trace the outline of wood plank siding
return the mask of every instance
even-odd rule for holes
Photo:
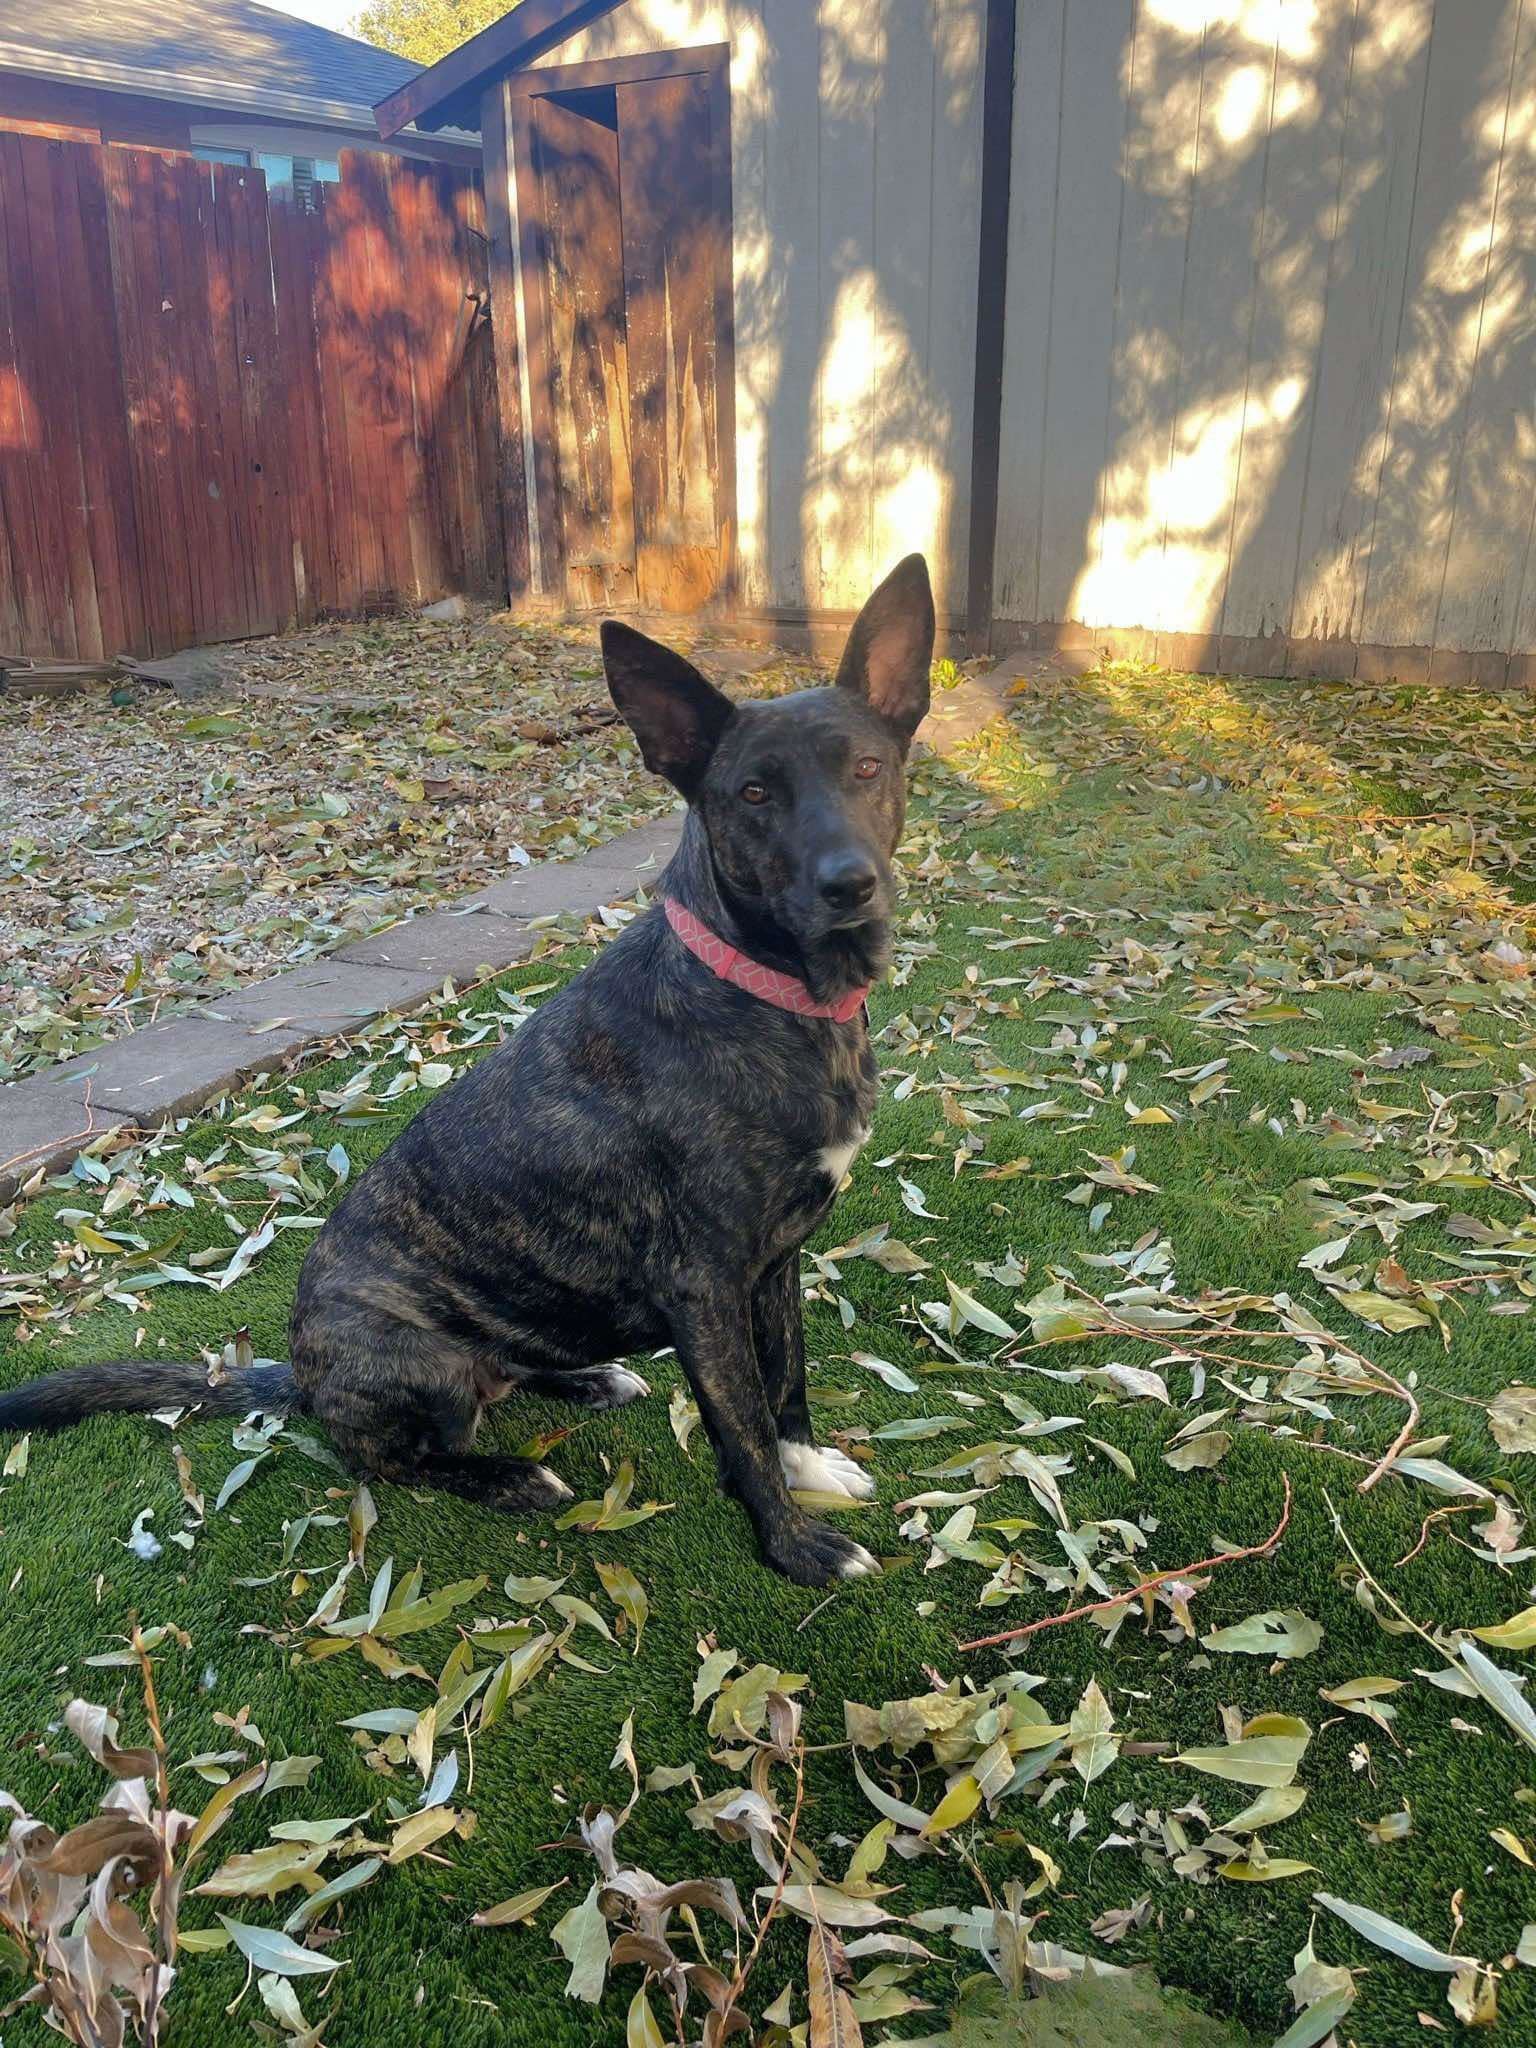
[[[1289,0],[1284,6],[1190,5],[1184,0],[1032,0],[1018,9],[994,642],[1099,644],[1180,664],[1258,672],[1502,681],[1536,680],[1536,594],[1530,574],[1536,459],[1536,12],[1514,0]]]
[[[468,290],[486,286],[482,203],[472,173],[376,152],[343,152],[341,182],[317,187],[313,212],[268,197],[261,172],[170,154],[0,132],[0,653],[94,659],[273,632],[328,614],[429,599],[460,589],[498,596],[507,590],[498,470],[495,375],[489,334],[469,334]],[[520,476],[511,515],[523,519]]]

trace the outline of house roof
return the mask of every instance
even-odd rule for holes
[[[508,11],[464,44],[375,102],[374,111],[379,133],[386,140],[412,121],[422,129],[438,130],[451,123],[466,128],[478,127],[481,91],[490,78],[531,62],[535,57],[560,44],[590,22],[612,10],[618,0],[517,0]]]
[[[0,69],[182,101],[279,114],[329,125],[372,127],[372,105],[418,75],[421,67],[395,54],[248,0],[49,0],[0,0]]]

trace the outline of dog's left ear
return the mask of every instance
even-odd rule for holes
[[[599,631],[607,681],[615,705],[635,735],[647,768],[664,776],[691,801],[721,735],[735,714],[734,705],[680,654],[617,621],[606,620]]]
[[[926,561],[916,552],[900,562],[869,597],[850,633],[836,677],[836,685],[861,697],[898,732],[904,750],[928,709],[936,620]]]

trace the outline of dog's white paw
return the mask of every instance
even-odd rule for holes
[[[621,1365],[610,1364],[573,1373],[560,1389],[564,1396],[580,1405],[596,1410],[606,1410],[622,1406],[651,1393],[650,1383],[639,1374]]]
[[[854,1545],[854,1551],[840,1567],[840,1575],[845,1578],[855,1578],[868,1575],[878,1575],[881,1570],[878,1560],[862,1546]]]
[[[608,1406],[621,1406],[650,1394],[652,1390],[649,1382],[639,1374],[623,1366],[613,1365],[602,1369],[598,1377],[606,1384]]]
[[[856,1462],[837,1449],[805,1443],[781,1441],[779,1447],[781,1464],[787,1484],[793,1490],[826,1494],[842,1494],[851,1499],[869,1499],[876,1493],[875,1481]]]
[[[548,1467],[536,1466],[535,1470],[538,1476],[551,1489],[555,1503],[572,1500],[575,1496],[572,1488]]]

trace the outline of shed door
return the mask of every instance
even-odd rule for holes
[[[546,465],[545,534],[563,565],[566,602],[576,608],[625,606],[688,612],[725,592],[731,537],[722,480],[719,405],[721,278],[728,278],[729,226],[718,195],[710,79],[684,74],[538,93],[530,107],[542,234],[544,375],[550,430],[535,457]]]
[[[719,468],[716,409],[717,332],[715,315],[716,229],[711,191],[710,104],[706,78],[684,76],[617,86],[619,165],[638,586],[642,605],[668,610],[692,610],[717,593],[724,567],[717,487]]]
[[[579,608],[629,604],[635,600],[635,538],[631,504],[624,270],[620,241],[619,146],[613,89],[537,98],[533,106],[543,204],[547,369],[558,473],[567,601]]]

